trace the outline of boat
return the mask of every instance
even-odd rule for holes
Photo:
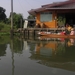
[[[58,33],[53,33],[45,32],[42,32],[38,33],[39,36],[43,38],[75,38],[75,35],[69,35]]]

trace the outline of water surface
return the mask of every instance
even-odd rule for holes
[[[75,39],[63,39],[57,38],[59,39],[51,38],[50,38],[46,40],[42,40],[31,38],[32,39],[28,39],[22,38],[24,39],[17,37],[15,37],[12,39],[11,40],[9,36],[3,36],[1,37],[0,38],[0,75],[75,75]]]

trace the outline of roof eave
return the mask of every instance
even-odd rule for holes
[[[38,13],[46,10],[48,9],[42,8],[37,8],[39,9],[35,9],[28,11],[29,14],[36,15],[36,13]]]
[[[44,8],[47,10],[68,10],[71,9],[69,10],[75,9],[75,8]]]

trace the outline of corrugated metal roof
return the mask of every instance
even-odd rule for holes
[[[36,21],[36,19],[26,19],[24,20],[31,21]]]
[[[75,9],[75,8],[70,7],[72,8],[62,8],[58,7],[60,8],[44,8],[49,10],[50,9],[54,9],[52,10],[59,9],[57,10],[62,9],[60,10],[65,9],[63,10],[68,9]]]
[[[73,3],[75,2],[75,0],[68,0],[70,1],[58,2],[53,2],[52,4],[48,4],[41,6],[44,7],[53,7],[60,6]]]
[[[48,10],[52,9],[51,10],[59,9],[63,10],[61,9],[75,9],[75,8],[70,7],[66,8],[68,7],[62,7],[64,8],[60,7],[66,5],[70,4],[75,3],[75,0],[67,0],[69,1],[59,2],[55,2],[51,4],[42,5],[42,7],[41,8],[33,9],[27,12],[31,14],[37,14],[35,13],[42,11],[50,9]]]

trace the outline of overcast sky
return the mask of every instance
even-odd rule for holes
[[[41,7],[41,5],[49,4],[54,2],[67,1],[65,0],[13,0],[13,12],[20,13],[25,17],[23,18],[27,18],[28,14],[27,10],[28,11],[32,9],[35,9]],[[0,0],[0,7],[4,7],[2,8],[6,9],[6,13],[7,17],[9,17],[11,10],[11,0]]]

